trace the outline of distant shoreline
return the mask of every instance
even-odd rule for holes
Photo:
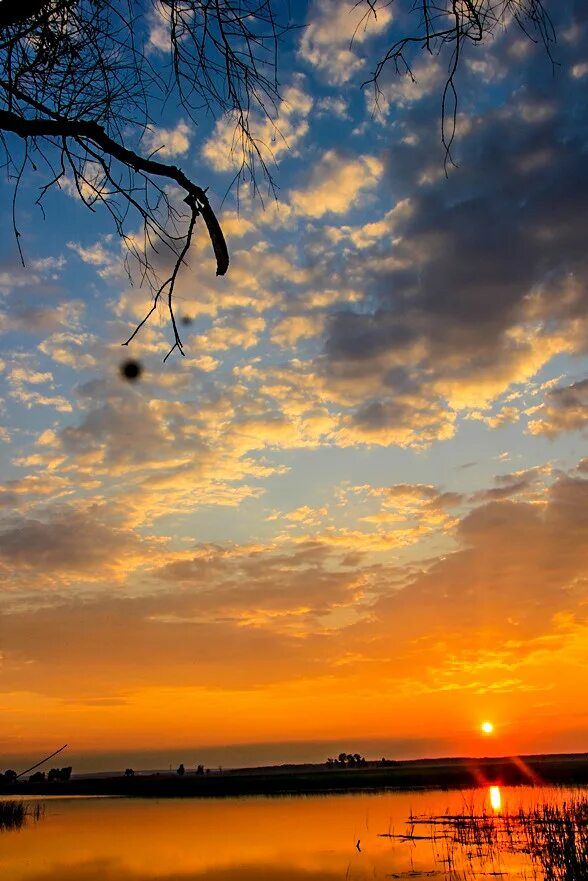
[[[462,758],[426,759],[394,762],[384,766],[379,761],[368,761],[365,766],[354,768],[328,767],[324,765],[288,765],[235,769],[199,775],[190,770],[183,776],[173,773],[118,775],[99,777],[73,776],[69,781],[39,782],[18,781],[12,784],[0,784],[0,798],[4,795],[105,795],[150,798],[183,797],[201,798],[214,797],[301,795],[404,790],[473,788],[494,785],[569,785],[588,786],[588,753],[491,758]]]

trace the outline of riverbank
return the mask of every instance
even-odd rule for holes
[[[0,785],[0,795],[101,795],[160,798],[173,797],[221,797],[255,795],[284,795],[393,790],[448,789],[495,785],[588,785],[588,753],[578,754],[546,755],[475,759],[467,758],[433,759],[401,761],[383,765],[379,762],[367,762],[364,767],[350,768],[328,767],[324,765],[291,765],[235,769],[199,775],[187,772],[184,776],[168,773],[82,777],[73,776],[69,781],[41,782],[19,781],[13,784]]]

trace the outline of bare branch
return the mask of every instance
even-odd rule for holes
[[[226,115],[235,122],[243,159],[238,179],[250,173],[254,190],[257,170],[271,183],[270,173],[250,127],[250,112],[271,116],[278,99],[277,68],[277,41],[284,28],[278,24],[274,7],[282,0],[145,0],[140,4],[123,0],[0,0],[0,145],[4,150],[4,167],[14,182],[14,230],[20,250],[16,203],[21,178],[33,156],[49,169],[49,180],[41,185],[37,203],[42,211],[45,194],[68,175],[80,199],[92,212],[100,205],[108,211],[117,233],[141,268],[141,280],[151,285],[155,306],[166,292],[175,350],[183,351],[172,307],[177,277],[189,250],[197,218],[202,216],[214,251],[217,276],[226,274],[230,257],[222,230],[208,199],[206,187],[199,186],[179,167],[139,148],[143,134],[154,124],[150,108],[162,108],[172,94],[195,124],[203,112]],[[172,254],[173,269],[166,281],[159,280],[153,260],[161,245]],[[18,136],[24,145],[22,161],[11,156],[12,145],[3,134]],[[142,240],[125,229],[136,215],[143,224]],[[149,43],[156,24],[161,24],[164,41]],[[170,183],[181,189],[184,201],[174,202]],[[125,257],[125,267],[131,276],[131,266]]]
[[[382,93],[381,81],[384,71],[391,65],[394,73],[409,76],[414,80],[413,61],[417,54],[424,50],[433,55],[440,55],[449,47],[450,53],[447,75],[441,98],[441,140],[445,150],[445,165],[453,162],[451,151],[456,132],[458,105],[457,77],[466,46],[482,42],[492,36],[498,28],[506,26],[511,18],[529,39],[543,45],[553,64],[551,49],[555,41],[555,30],[543,0],[417,0],[409,11],[415,29],[396,40],[378,61],[370,77],[362,85],[372,87],[377,105]],[[367,4],[366,16],[374,11],[374,0],[359,0],[356,5]]]

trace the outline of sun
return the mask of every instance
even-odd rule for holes
[[[481,726],[481,729],[483,733],[488,735],[493,733],[494,729],[494,727],[492,723],[488,721],[484,721]]]

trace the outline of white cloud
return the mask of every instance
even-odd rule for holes
[[[152,127],[145,134],[144,139],[148,149],[152,153],[157,152],[158,157],[165,158],[183,156],[187,153],[190,146],[190,142],[191,128],[181,119],[174,128],[165,129],[167,128]]]
[[[571,73],[572,77],[578,79],[588,75],[588,62],[582,62],[576,64],[572,66]]]
[[[371,89],[366,92],[366,98],[369,110],[375,117],[381,121],[385,120],[391,108],[398,107],[404,107],[413,103],[417,102],[430,93],[441,83],[443,76],[443,70],[440,64],[435,59],[428,59],[414,66],[412,73],[399,74],[393,69],[386,69],[383,76],[378,80],[378,90]]]
[[[320,71],[334,84],[344,84],[362,67],[364,62],[354,49],[371,36],[384,30],[392,19],[392,14],[388,6],[374,4],[375,14],[351,0],[321,0],[313,5],[308,23],[300,40],[299,55]]]
[[[204,157],[216,171],[234,171],[240,168],[246,159],[253,161],[257,149],[264,163],[271,165],[275,163],[284,155],[295,155],[296,144],[307,134],[309,128],[307,117],[313,105],[313,99],[296,83],[283,90],[282,97],[275,114],[262,117],[259,113],[251,114],[249,121],[250,143],[244,136],[238,125],[235,115],[228,115],[218,120],[212,135],[205,144],[202,151]]]
[[[361,192],[367,189],[373,189],[377,184],[383,171],[383,165],[375,156],[367,156],[351,159],[340,155],[334,150],[329,150],[323,156],[306,188],[293,191],[290,195],[291,203],[298,214],[318,218],[329,212],[344,214],[357,202]]]
[[[120,274],[122,261],[119,253],[113,248],[113,235],[108,235],[91,245],[86,246],[74,241],[67,242],[67,247],[76,253],[83,262],[89,265],[96,267],[98,274],[103,278]]]
[[[309,315],[293,315],[287,316],[277,321],[274,325],[271,332],[271,341],[285,348],[292,347],[301,339],[308,338],[319,335],[323,329],[325,321],[325,316],[320,314]]]
[[[344,119],[349,119],[348,107],[347,102],[341,97],[325,97],[317,101],[317,110],[319,115],[332,115]]]

